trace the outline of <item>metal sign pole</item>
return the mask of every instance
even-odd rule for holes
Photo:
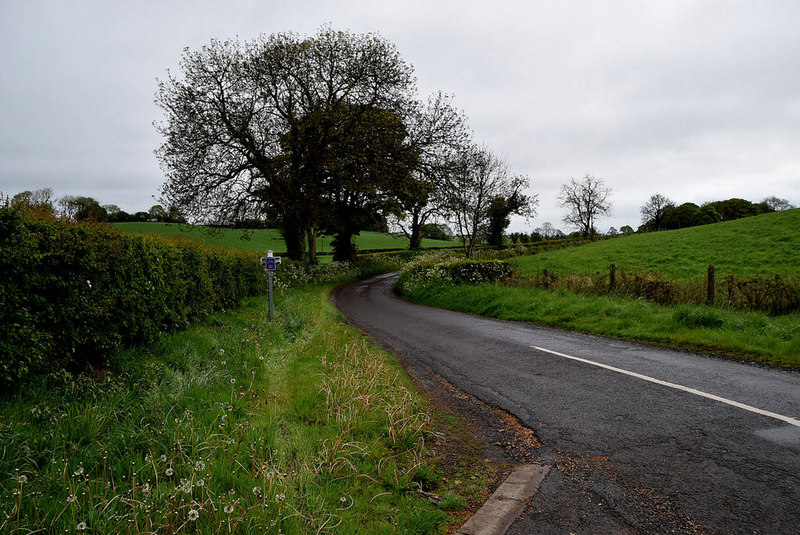
[[[268,303],[269,319],[272,320],[274,315],[273,298],[273,274],[276,269],[277,265],[281,263],[281,257],[277,257],[273,256],[273,251],[269,250],[267,252],[267,256],[260,259],[262,265],[268,273]]]
[[[272,320],[274,315],[273,304],[273,271],[268,271],[268,284],[269,288],[268,292],[269,296],[269,319]]]

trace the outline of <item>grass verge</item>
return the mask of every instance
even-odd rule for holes
[[[455,285],[440,281],[427,282],[402,278],[399,287],[406,298],[423,304],[508,320],[524,321],[595,334],[669,346],[715,353],[787,367],[800,367],[800,314],[772,316],[756,312],[737,311],[694,305],[666,307],[639,300],[575,294],[565,291],[553,291],[496,284]]]
[[[278,291],[276,319],[268,321],[264,298],[249,299],[241,309],[214,316],[211,323],[161,338],[156,344],[115,354],[110,368],[92,378],[59,371],[30,384],[20,392],[0,400],[0,533],[59,532],[134,533],[440,533],[463,516],[464,504],[475,500],[486,485],[457,486],[458,478],[445,478],[431,449],[433,412],[391,356],[365,342],[362,335],[342,322],[327,298],[331,286],[310,286]],[[468,462],[474,476],[485,477],[488,469]]]

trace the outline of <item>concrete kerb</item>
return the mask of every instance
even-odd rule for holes
[[[503,535],[516,518],[524,509],[525,503],[537,490],[549,471],[549,467],[535,464],[517,466],[494,493],[472,517],[455,532],[456,535]]]

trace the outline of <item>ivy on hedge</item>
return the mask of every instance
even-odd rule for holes
[[[23,210],[0,206],[0,384],[5,390],[30,375],[57,368],[84,369],[102,364],[109,352],[119,347],[153,341],[160,332],[177,330],[215,311],[235,306],[245,297],[265,291],[265,274],[253,254],[222,249],[212,249],[198,242],[186,240],[167,241],[158,237],[125,234],[105,225],[78,224],[56,219],[40,219]]]

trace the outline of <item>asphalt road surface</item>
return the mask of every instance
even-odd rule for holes
[[[494,320],[409,303],[395,296],[396,272],[340,288],[331,298],[347,319],[406,360],[424,363],[459,388],[492,405],[505,409],[534,431],[542,445],[536,452],[537,461],[553,466],[539,493],[507,533],[800,533],[800,373],[519,323]]]

